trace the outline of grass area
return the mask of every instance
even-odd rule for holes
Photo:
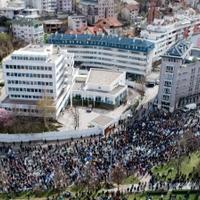
[[[152,168],[152,173],[160,179],[174,179],[177,173],[176,161],[174,160],[171,161],[163,165],[157,166]],[[189,156],[185,156],[181,158],[180,172],[188,177],[188,176],[194,169],[199,167],[200,163],[200,152],[195,152],[190,155],[190,158]]]
[[[123,179],[122,183],[123,185],[128,184],[135,184],[139,183],[139,179],[133,175],[129,176]]]
[[[128,200],[147,200],[148,195],[150,198],[151,196],[151,200],[170,200],[170,196],[173,197],[173,200],[200,200],[200,194],[196,192],[194,193],[190,192],[187,196],[185,195],[189,192],[187,191],[186,191],[181,194],[174,192],[169,192],[166,194],[151,194],[151,192],[147,192],[143,194],[132,194],[128,196]]]
[[[48,190],[46,191],[40,191],[34,192],[30,191],[26,192],[12,193],[4,193],[0,194],[0,199],[5,200],[11,199],[18,200],[27,200],[29,196],[30,199],[39,200],[46,200],[47,197],[55,195],[55,196],[59,194],[59,191],[53,190]]]

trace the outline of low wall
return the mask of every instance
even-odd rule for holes
[[[82,130],[73,130],[69,131],[53,132],[36,133],[32,134],[0,134],[0,143],[10,143],[17,142],[15,143],[24,142],[41,142],[45,141],[49,142],[59,140],[59,141],[66,140],[73,138],[75,139],[77,138],[84,137],[88,137],[92,135],[102,135],[103,133],[102,129],[98,128],[88,128],[90,129]]]

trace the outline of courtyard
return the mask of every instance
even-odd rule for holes
[[[69,130],[75,129],[76,124],[78,125],[77,128],[77,129],[81,130],[86,129],[90,127],[90,122],[96,118],[102,115],[113,119],[113,121],[115,121],[119,120],[121,116],[128,108],[134,101],[140,97],[140,95],[136,90],[130,89],[129,88],[128,95],[128,100],[126,104],[124,104],[117,108],[113,110],[98,109],[96,108],[91,109],[91,112],[86,112],[88,111],[88,107],[79,107],[81,106],[74,107],[70,107],[64,111],[65,112],[61,114],[58,120],[58,122],[62,124],[63,126],[59,128],[60,131]]]
[[[156,97],[158,90],[158,86],[156,86],[152,88],[146,88],[145,90],[145,94],[143,98],[141,98],[140,94],[137,90],[130,88],[128,90],[128,99],[126,104],[124,104],[117,108],[113,110],[109,110],[93,108],[91,112],[87,112],[88,108],[89,107],[79,107],[81,106],[74,107],[70,107],[63,112],[60,116],[58,120],[58,122],[62,124],[62,127],[59,128],[60,131],[69,130],[76,129],[74,128],[81,130],[89,128],[90,126],[91,121],[100,116],[104,116],[112,118],[114,122],[115,121],[119,120],[124,114],[128,114],[130,106],[132,105],[139,100],[141,100],[139,105],[143,105],[146,106],[148,102],[151,102]]]

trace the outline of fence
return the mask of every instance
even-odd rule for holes
[[[102,135],[103,133],[102,129],[98,128],[88,128],[90,129],[80,130],[73,130],[69,131],[53,132],[38,133],[30,134],[0,134],[0,142],[3,143],[10,143],[17,142],[15,143],[24,142],[42,142],[47,141],[47,142],[60,140],[59,141],[71,139],[71,138],[75,139],[83,137],[88,137],[92,135]]]

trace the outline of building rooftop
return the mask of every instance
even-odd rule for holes
[[[109,18],[105,18],[100,20],[96,22],[95,26],[103,28],[109,28],[122,27],[122,23],[115,17],[107,17]]]
[[[139,3],[137,1],[133,0],[123,0],[124,3],[130,4],[139,5]]]
[[[62,51],[64,50],[60,50],[60,48],[53,47],[53,45],[35,45],[31,44],[25,47],[15,51],[4,59],[16,59],[15,57],[19,57],[17,59],[24,60],[22,61],[26,62],[30,60],[34,60],[30,57],[36,56],[35,57],[39,58],[36,60],[35,58],[34,61],[40,61],[52,63],[56,62],[57,58],[58,60],[62,54]],[[43,59],[38,59],[41,58]]]
[[[87,84],[91,84],[99,86],[110,86],[113,82],[114,81],[122,75],[122,72],[118,72],[105,70],[97,69],[91,69],[88,76],[86,83]]]
[[[94,5],[98,3],[98,0],[80,0],[80,4],[90,5]]]
[[[164,55],[164,56],[177,57],[181,58],[187,53],[191,46],[191,42],[183,40],[182,40],[180,41],[179,41],[168,50]]]
[[[44,20],[43,23],[46,24],[63,24],[64,22],[60,20],[56,19],[52,19],[48,20]]]
[[[21,18],[13,20],[12,23],[13,24],[15,24],[23,26],[35,26],[42,25],[42,24],[39,20],[27,18],[22,18],[21,16]]]
[[[86,46],[101,46],[105,47],[123,49],[140,52],[144,52],[147,53],[154,49],[154,43],[151,42],[147,40],[137,38],[133,39],[133,38],[122,37],[102,35],[96,35],[82,34],[78,35],[72,34],[62,34],[54,33],[56,34],[51,34],[48,39],[48,43],[53,44],[57,44],[79,46],[83,45]]]

